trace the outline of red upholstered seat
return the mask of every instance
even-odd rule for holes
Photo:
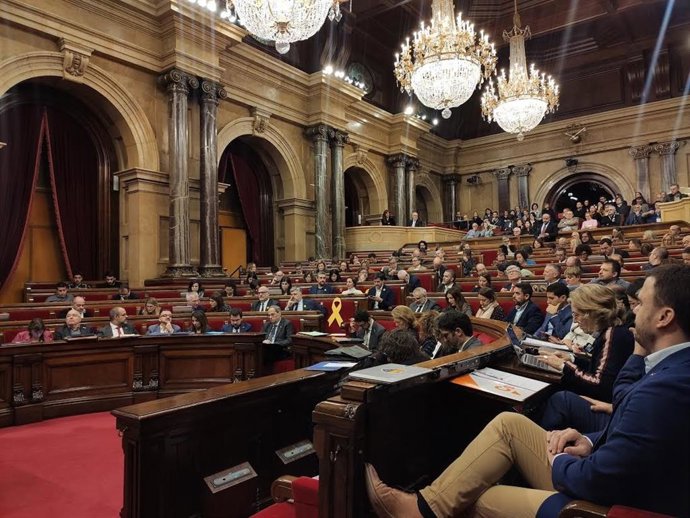
[[[283,502],[276,503],[249,518],[318,518],[318,490],[319,480],[307,477],[298,477],[291,483],[293,503]]]
[[[261,511],[251,516],[250,518],[297,518],[296,509],[294,504],[287,502],[279,502],[281,503],[276,503]]]
[[[487,334],[483,333],[475,333],[475,337],[476,337],[480,340],[482,344],[486,344],[490,343],[495,340],[495,338]]]
[[[671,518],[670,516],[624,506],[613,506],[607,514],[607,518]]]

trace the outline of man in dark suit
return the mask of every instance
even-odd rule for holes
[[[234,334],[239,333],[244,333],[252,331],[252,326],[247,322],[243,322],[242,317],[243,319],[242,311],[238,308],[232,308],[229,313],[229,324],[225,324],[222,328],[222,332]]]
[[[433,260],[432,267],[434,275],[432,282],[432,286],[435,287],[441,283],[443,279],[443,276],[446,270],[446,266],[443,263],[443,258],[436,256]]]
[[[392,290],[385,285],[385,274],[379,271],[374,280],[374,286],[368,290],[367,295],[369,299],[369,309],[378,310],[390,310],[394,305],[394,295]]]
[[[59,318],[65,318],[69,310],[72,309],[78,312],[83,320],[83,318],[93,317],[93,311],[89,310],[85,308],[85,298],[80,296],[75,296],[73,299],[71,308],[68,308],[60,312],[58,315]]]
[[[364,348],[374,351],[378,349],[378,345],[381,338],[386,331],[384,327],[376,322],[367,311],[358,310],[351,321],[350,326],[350,331],[352,336],[362,339]]]
[[[437,325],[439,333],[438,337],[440,342],[448,352],[462,352],[482,345],[481,341],[477,338],[473,336],[473,328],[470,319],[466,314],[459,311],[449,310],[437,318]]]
[[[260,286],[257,291],[258,295],[258,300],[252,303],[251,307],[251,311],[260,311],[262,312],[267,311],[270,306],[276,305],[279,303],[275,300],[270,298],[270,292],[268,286]]]
[[[325,307],[313,300],[303,298],[301,287],[293,286],[290,291],[291,296],[285,306],[285,311],[319,311],[325,315],[326,311]]]
[[[325,294],[332,294],[334,291],[332,287],[327,282],[327,274],[322,272],[317,274],[317,284],[310,287],[309,293],[313,295],[316,294],[322,295]]]
[[[410,220],[408,220],[408,227],[418,228],[419,227],[425,227],[425,225],[423,221],[419,219],[419,215],[417,211],[413,211]]]
[[[169,335],[180,332],[181,330],[180,326],[172,323],[172,311],[164,309],[160,312],[159,319],[159,323],[148,327],[146,335]]]
[[[456,273],[454,269],[449,268],[444,271],[441,283],[437,287],[436,291],[445,293],[456,285]]]
[[[118,294],[113,295],[112,300],[118,300],[122,301],[139,299],[139,296],[135,293],[130,291],[128,284],[124,283],[121,283]]]
[[[54,336],[54,340],[63,340],[66,338],[74,338],[78,337],[91,336],[95,334],[93,329],[83,324],[81,324],[82,318],[79,312],[74,309],[68,309],[65,319],[65,324],[56,330]]]
[[[570,500],[579,499],[606,506],[617,505],[634,507],[671,516],[690,516],[690,500],[686,489],[690,486],[690,442],[687,437],[690,426],[690,267],[675,264],[661,266],[650,273],[638,295],[640,303],[636,308],[636,347],[617,377],[614,390],[612,415],[604,430],[584,435],[574,429],[547,431],[526,417],[516,413],[502,413],[489,424],[451,465],[429,486],[416,493],[403,493],[382,483],[373,467],[366,465],[367,490],[377,515],[414,517],[459,515],[470,509],[487,510],[493,516],[532,516],[555,517]],[[496,484],[513,467],[525,475],[532,488],[520,488]]]
[[[109,314],[110,318],[110,322],[105,326],[98,330],[98,336],[108,338],[120,337],[126,335],[136,335],[138,334],[134,327],[127,323],[127,313],[125,309],[121,307],[115,307],[111,309]]]
[[[665,196],[664,201],[666,202],[677,201],[687,197],[688,195],[681,192],[677,183],[670,186],[670,192]]]
[[[288,320],[282,317],[281,309],[277,304],[269,307],[267,311],[268,321],[264,323],[262,331],[265,333],[266,337],[263,342],[266,347],[264,351],[264,363],[269,363],[288,358],[290,355],[291,338],[294,333],[292,323]]]
[[[518,283],[513,289],[513,298],[515,306],[506,317],[506,321],[518,326],[524,330],[527,334],[534,334],[540,327],[545,317],[539,308],[531,299],[533,292],[531,284],[527,283]]]
[[[416,288],[421,287],[421,282],[419,278],[414,275],[409,274],[406,270],[400,269],[397,273],[397,278],[401,281],[405,282],[407,286],[407,292],[410,293]]]
[[[549,213],[544,213],[542,216],[542,224],[534,224],[534,234],[535,238],[541,238],[545,242],[551,242],[555,241],[557,236],[558,232],[557,224],[551,220],[551,217]]]
[[[429,299],[428,298],[426,289],[422,287],[418,287],[412,292],[412,296],[414,300],[409,306],[412,311],[416,313],[421,313],[427,311],[441,311],[441,307],[437,304]]]

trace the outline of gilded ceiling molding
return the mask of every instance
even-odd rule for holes
[[[89,64],[90,57],[94,49],[66,39],[61,37],[58,41],[59,49],[63,56],[63,78],[71,81],[81,82]]]

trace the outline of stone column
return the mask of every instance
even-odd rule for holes
[[[314,193],[316,209],[315,222],[315,255],[317,259],[329,258],[329,253],[330,243],[328,238],[329,234],[328,207],[327,172],[327,163],[328,141],[331,130],[327,125],[321,124],[307,128],[305,134],[313,143],[314,171]]]
[[[668,142],[655,144],[653,150],[660,154],[661,162],[661,191],[668,193],[670,189],[670,186],[677,183],[677,176],[675,154],[680,146],[680,142],[673,140]]]
[[[332,244],[333,256],[343,260],[346,254],[345,237],[345,195],[343,161],[343,150],[345,145],[349,140],[348,134],[333,129],[330,135],[331,153],[332,191],[332,233],[333,237]]]
[[[395,179],[395,194],[393,212],[399,225],[403,225],[407,215],[405,183],[405,176],[408,159],[407,155],[401,153],[387,157],[387,163],[391,166]]]
[[[411,219],[411,212],[416,210],[416,174],[419,168],[419,160],[415,158],[409,158],[407,162],[407,209],[408,213],[404,215],[406,221],[409,216]],[[405,222],[398,222],[401,224],[405,224]]]
[[[638,189],[647,200],[651,200],[651,194],[649,180],[649,156],[654,151],[654,147],[650,145],[643,145],[639,146],[634,146],[629,149],[629,154],[634,160],[635,164],[637,185]]]
[[[222,277],[226,275],[222,268],[220,259],[218,213],[218,172],[217,149],[217,123],[216,118],[219,99],[224,99],[228,95],[221,85],[207,80],[202,80],[200,102],[201,111],[200,118],[200,217],[200,259],[199,274],[204,277]]]
[[[498,210],[504,210],[510,208],[509,186],[508,181],[512,171],[510,167],[493,170],[493,173],[497,180],[498,186]]]
[[[529,185],[529,175],[532,169],[531,164],[513,166],[512,171],[518,178],[518,206],[521,208],[530,208]],[[508,206],[500,207],[500,209],[510,209],[510,203]]]
[[[449,222],[455,220],[456,213],[459,209],[457,201],[459,192],[457,187],[461,180],[460,176],[455,174],[443,176],[444,194],[445,192],[444,201],[444,221]]]
[[[169,250],[168,267],[162,276],[169,277],[186,277],[199,275],[197,271],[192,267],[190,258],[189,207],[188,142],[188,96],[191,90],[195,90],[199,85],[198,79],[177,69],[173,69],[159,77],[159,83],[166,88],[169,98],[168,138],[169,142],[169,194],[170,198],[169,215]]]

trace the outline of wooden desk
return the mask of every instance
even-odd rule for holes
[[[43,345],[33,344],[7,345],[0,347],[0,426],[29,423],[47,418],[113,409],[121,406],[234,382],[235,377],[260,376],[262,372],[262,348],[263,332],[235,335],[199,335],[147,336],[112,339],[85,338],[66,342],[55,342]]]

